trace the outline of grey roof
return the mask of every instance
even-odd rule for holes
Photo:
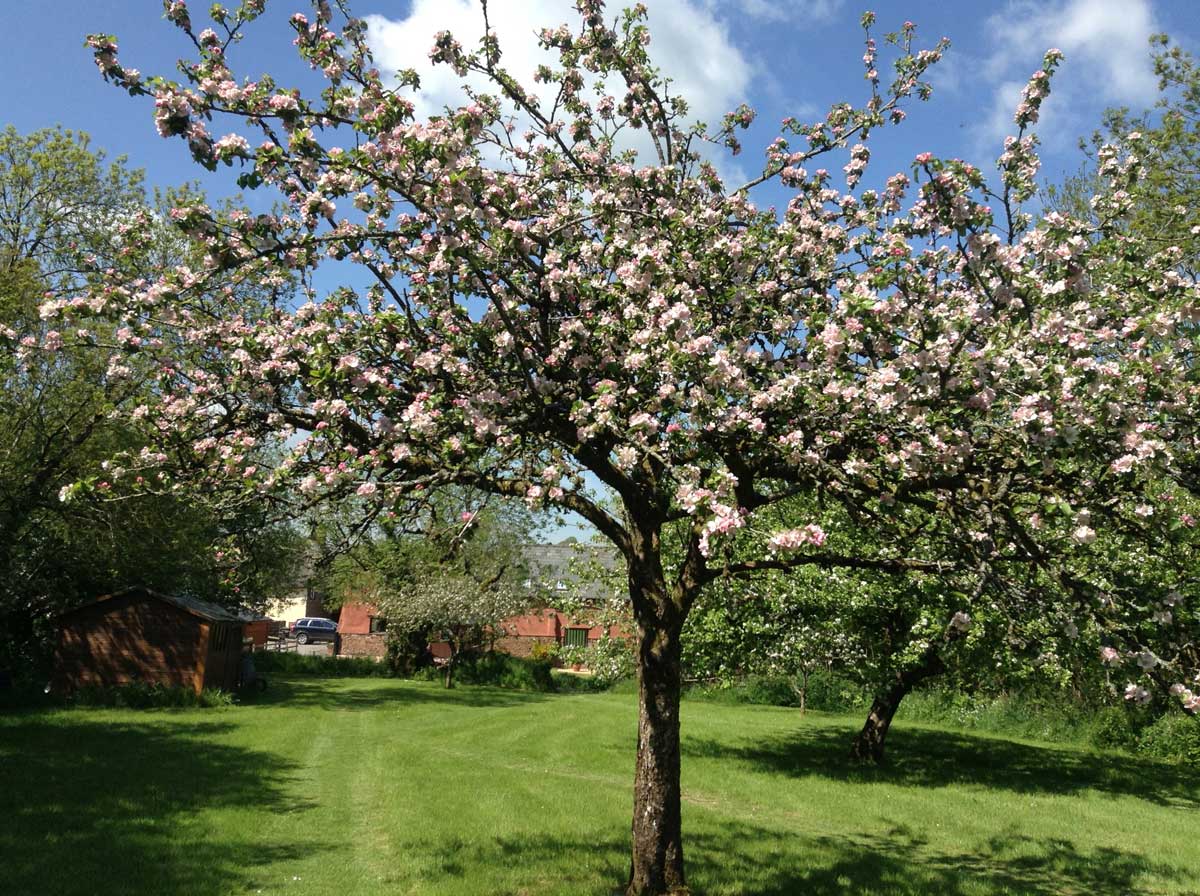
[[[584,543],[567,540],[556,544],[527,544],[522,549],[524,560],[528,564],[530,578],[544,588],[554,591],[559,582],[572,590],[578,590],[576,595],[586,600],[598,600],[606,598],[615,590],[624,590],[624,562],[619,552],[611,545]],[[606,587],[606,583],[593,574],[580,583],[580,572],[590,566],[596,567],[621,579],[620,589]]]
[[[120,597],[142,594],[172,604],[190,614],[209,621],[220,622],[239,622],[243,621],[238,615],[219,605],[190,596],[182,595],[170,595],[140,586],[132,586],[101,597],[94,601],[68,611],[60,615],[65,616],[80,610]]]

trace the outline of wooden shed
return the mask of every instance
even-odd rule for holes
[[[236,686],[243,639],[243,624],[239,617],[217,605],[190,597],[163,594],[134,586],[59,615],[54,685],[66,693],[87,686],[117,686],[137,681],[192,688],[198,693],[206,687],[232,691]]]

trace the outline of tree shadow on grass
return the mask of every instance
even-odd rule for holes
[[[860,765],[849,758],[851,727],[802,725],[786,736],[737,743],[684,737],[683,752],[685,756],[739,760],[757,769],[799,777],[818,776],[855,783],[880,782],[927,788],[954,785],[976,785],[1017,792],[1061,794],[1090,790],[1135,797],[1158,804],[1193,809],[1200,808],[1200,781],[1184,767],[1107,753],[1097,754],[1082,750],[1020,743],[1000,738],[905,726],[894,728],[889,736],[887,758],[882,766]]]
[[[869,838],[790,834],[734,820],[692,816],[684,834],[686,865],[693,896],[841,896],[869,894],[880,896],[1098,896],[1161,893],[1157,885],[1168,881],[1181,894],[1194,879],[1190,870],[1153,863],[1134,853],[1111,848],[1081,849],[1065,839],[1040,840],[1015,834],[998,835],[970,853],[950,853],[931,848],[923,839],[899,825],[885,835]],[[408,854],[426,854],[421,871],[388,881],[403,888],[430,883],[459,882],[463,892],[486,892],[495,896],[553,896],[619,893],[629,865],[629,840],[624,831],[608,829],[587,840],[534,831],[490,840],[409,841],[402,846]],[[477,879],[480,869],[512,868],[511,883],[498,883],[498,878]],[[1149,890],[1138,880],[1147,873],[1158,877]]]
[[[1175,892],[1196,893],[1185,888],[1196,880],[1191,870],[1153,862],[1136,853],[1105,847],[1082,849],[1070,841],[1057,838],[1038,839],[1011,832],[999,834],[961,854],[935,849],[902,825],[874,838],[789,835],[737,822],[711,821],[689,839],[685,833],[685,850],[691,865],[691,881],[699,893],[743,894],[747,896],[842,896],[846,894],[875,894],[891,896],[1010,896],[1092,896],[1162,892],[1158,885],[1166,881],[1181,888]],[[1158,881],[1147,885],[1139,881],[1143,875],[1153,875]]]
[[[148,723],[113,723],[79,717],[25,715],[0,725],[0,892],[63,896],[111,896],[115,894],[188,894],[192,896],[222,896],[263,886],[267,866],[327,849],[319,843],[275,843],[258,831],[255,821],[262,816],[306,810],[308,804],[287,792],[292,766],[270,753],[228,745],[215,740],[234,726],[220,722],[175,722],[160,718]],[[231,818],[250,829],[225,830],[218,824],[194,824],[196,813],[213,809],[231,809]]]
[[[488,708],[526,705],[544,700],[553,695],[534,692],[516,691],[490,687],[466,685],[448,689],[432,684],[421,684],[399,679],[297,678],[272,677],[265,691],[247,696],[245,703],[251,706],[284,706],[346,711],[359,711],[410,705],[437,705]]]

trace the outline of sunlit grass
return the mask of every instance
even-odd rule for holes
[[[388,680],[278,680],[258,704],[211,710],[67,710],[0,717],[0,892],[19,894],[390,894],[609,894],[625,875],[635,728],[632,695],[546,695]],[[888,768],[860,770],[844,760],[855,719],[692,701],[684,703],[684,826],[691,884],[701,894],[1048,894],[1200,893],[1200,787],[1193,769],[1142,763],[1124,757],[901,724],[894,731]]]

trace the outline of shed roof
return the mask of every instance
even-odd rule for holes
[[[199,618],[215,622],[239,622],[243,621],[238,615],[219,605],[187,595],[170,595],[140,586],[132,586],[100,597],[95,600],[60,614],[60,618],[120,597],[142,595],[169,603],[190,614]]]

